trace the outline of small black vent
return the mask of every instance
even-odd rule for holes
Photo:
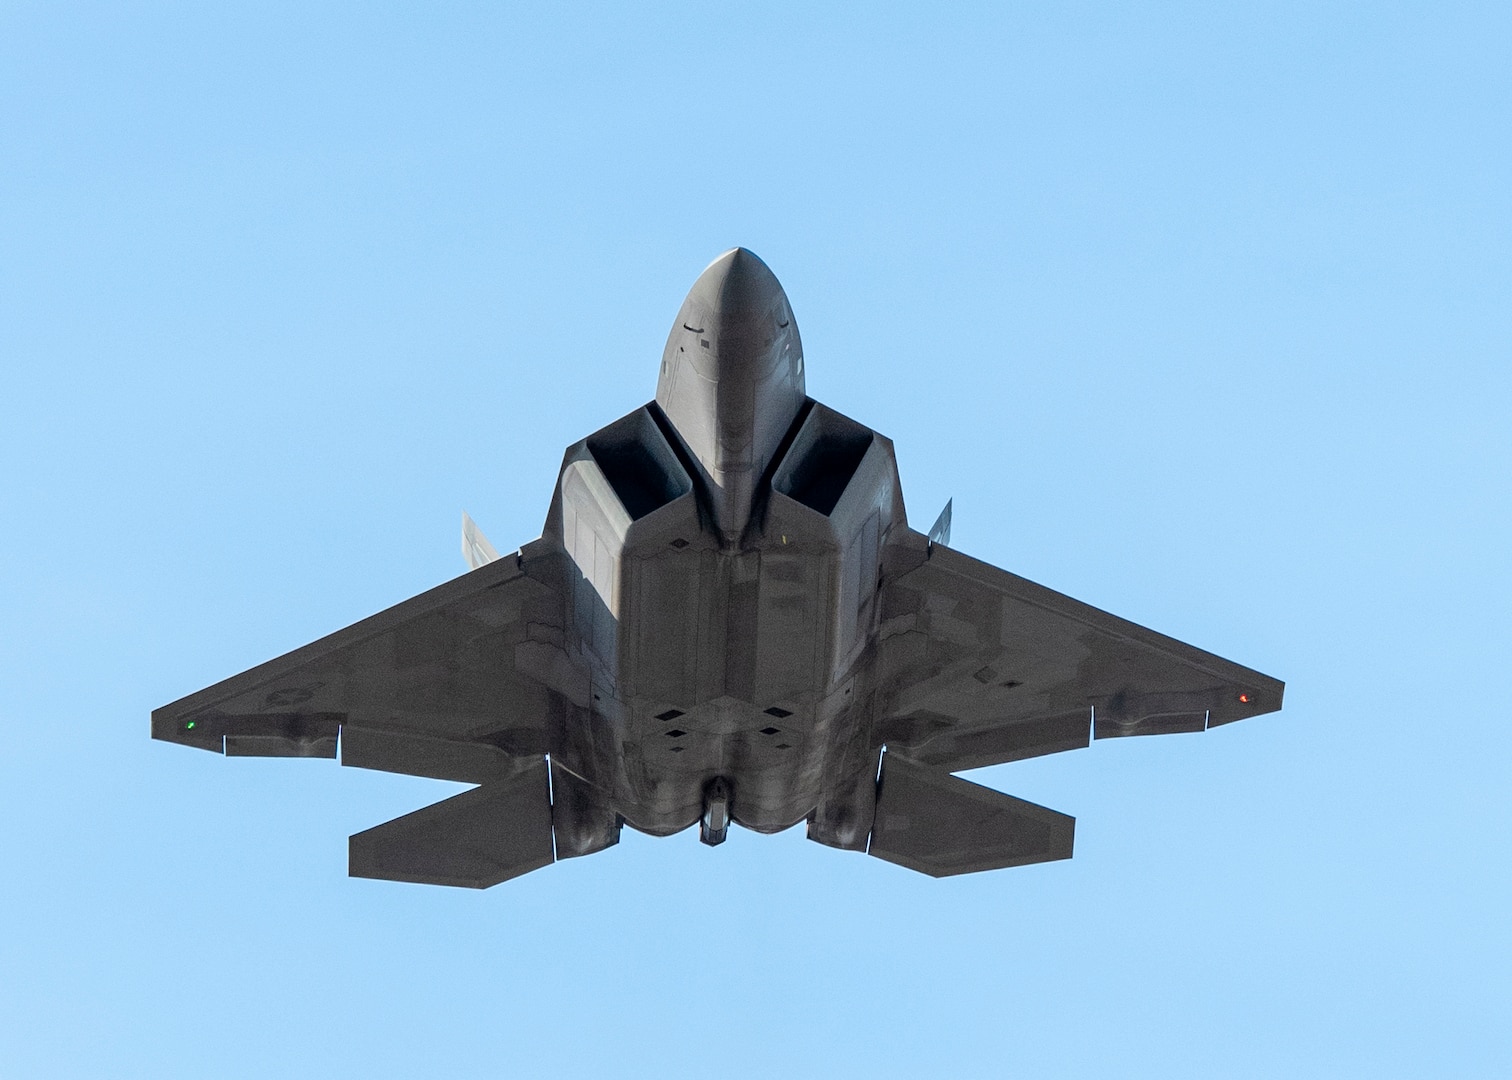
[[[764,710],[764,713],[775,718],[785,718],[792,715],[791,711],[783,709],[779,707],[774,706]]]
[[[680,550],[688,545],[688,541],[682,538],[678,538],[671,541],[670,544],[673,548]]]
[[[1022,680],[1011,679],[1001,684],[1005,688],[1011,689],[1023,685]]]
[[[776,744],[776,749],[785,750],[791,748],[790,744],[784,742]]]
[[[679,745],[670,747],[670,752],[675,753],[680,753],[684,751],[685,747]]]
[[[662,713],[656,714],[655,718],[661,721],[670,721],[684,714],[683,711],[676,709],[670,709]]]
[[[679,738],[688,733],[680,729],[672,729],[663,733],[668,737],[674,738]]]
[[[771,726],[761,729],[762,734],[770,736],[779,733],[780,729]]]

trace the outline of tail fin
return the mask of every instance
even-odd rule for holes
[[[500,555],[478,528],[472,518],[464,511],[462,515],[462,538],[461,542],[462,552],[470,570],[476,570],[482,566],[499,559]]]
[[[947,548],[950,544],[953,497],[947,501],[939,516],[927,535],[930,544],[938,543]]]

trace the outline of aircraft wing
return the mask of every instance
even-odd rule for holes
[[[957,771],[1087,746],[1093,738],[1195,731],[1280,709],[1284,687],[1282,682],[1102,611],[911,533],[893,555],[897,572],[883,583],[880,670],[881,736],[888,746],[916,762]]]
[[[560,644],[561,605],[545,573],[533,574],[529,558],[508,555],[317,641],[152,712],[152,737],[236,756],[336,757],[339,738],[343,764],[477,784],[507,776],[547,751],[546,724],[553,713],[550,688],[533,671],[551,667],[552,637]]]
[[[348,870],[354,876],[482,888],[548,864],[554,860],[553,812],[547,775],[548,724],[563,713],[558,695],[586,700],[590,691],[561,651],[563,607],[551,582],[552,554],[531,558],[533,544],[342,630],[153,712],[152,737],[236,756],[336,757],[339,747],[342,764],[481,785],[466,792],[351,837]]]

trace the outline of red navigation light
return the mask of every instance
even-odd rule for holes
[[[1241,693],[1239,696],[1239,701],[1246,704],[1250,702],[1250,696],[1246,693]]]

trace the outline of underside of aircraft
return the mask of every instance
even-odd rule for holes
[[[763,262],[740,247],[717,258],[694,283],[666,342],[655,399],[567,449],[541,537],[502,557],[464,515],[462,544],[471,572],[313,643],[154,711],[152,737],[234,756],[336,757],[346,765],[475,784],[470,790],[351,837],[349,871],[355,876],[480,888],[615,844],[624,825],[660,836],[698,825],[705,843],[721,843],[731,821],[763,833],[805,823],[809,838],[939,877],[1071,857],[1075,819],[954,776],[953,772],[1084,747],[1096,738],[1199,731],[1281,708],[1283,683],[1089,606],[950,548],[950,506],[927,535],[908,527],[891,441],[805,395],[803,348],[786,294]]]

